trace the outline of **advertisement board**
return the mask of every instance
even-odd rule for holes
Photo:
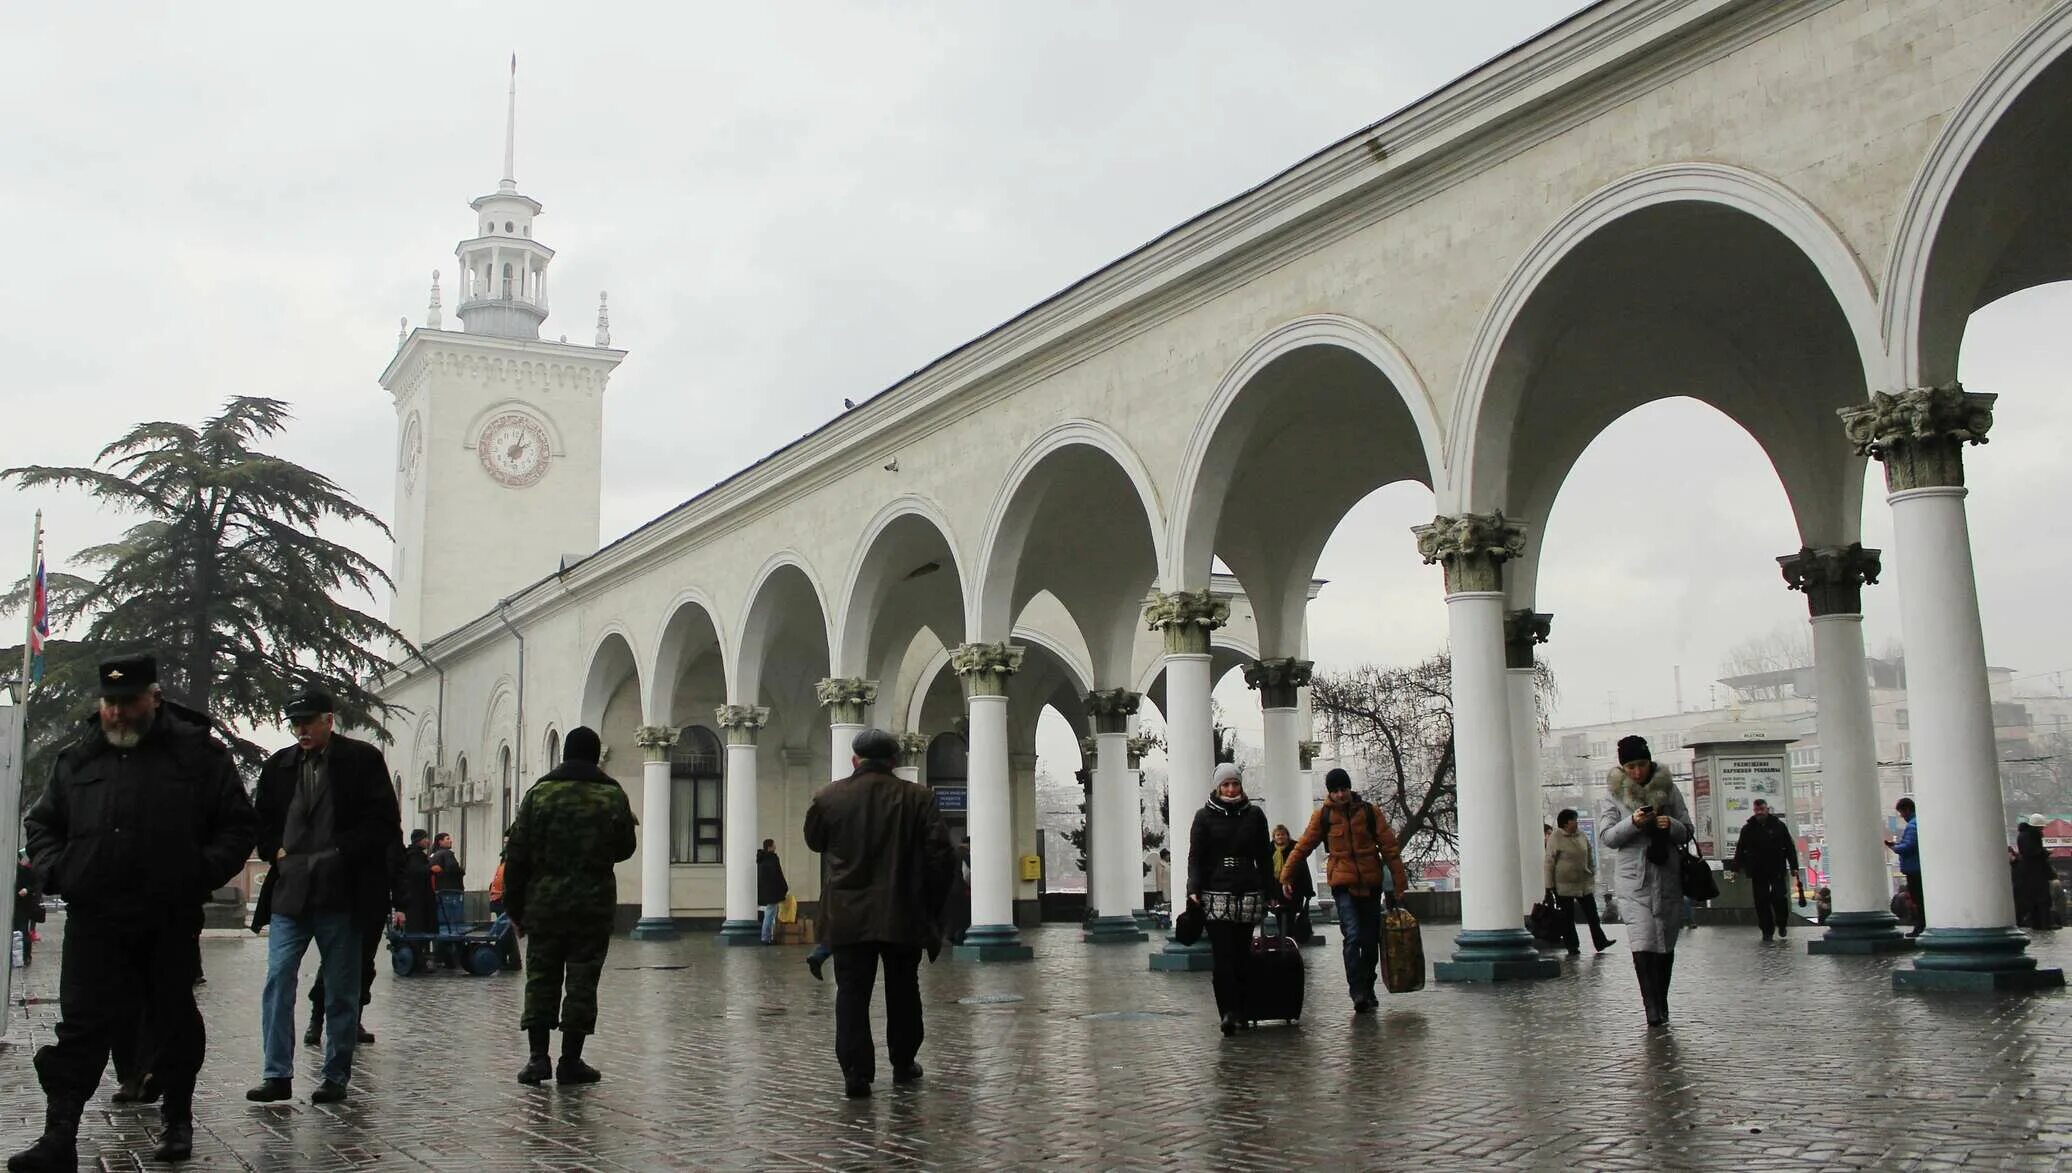
[[[1715,818],[1709,759],[1701,755],[1693,759],[1691,807],[1694,821],[1694,836],[1697,850],[1702,857],[1716,858]]]

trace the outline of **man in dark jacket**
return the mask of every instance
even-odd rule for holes
[[[253,1102],[274,1102],[291,1098],[299,965],[312,940],[319,950],[327,1029],[322,1084],[311,1096],[311,1103],[337,1103],[346,1097],[359,1030],[363,936],[368,925],[384,920],[389,908],[391,846],[401,841],[400,811],[380,749],[335,732],[332,697],[312,686],[289,698],[284,709],[297,743],[273,756],[263,768],[258,787],[259,851],[272,863],[256,906],[251,930],[268,932],[267,974],[261,1006],[263,1061],[262,1080],[245,1094]]]
[[[564,761],[526,793],[509,831],[505,859],[505,909],[512,923],[530,936],[521,1026],[527,1033],[531,1056],[518,1081],[534,1086],[552,1076],[560,1085],[595,1083],[601,1074],[582,1059],[583,1041],[596,1030],[596,989],[607,952],[617,899],[615,864],[631,857],[636,847],[636,821],[621,785],[598,767],[602,744],[595,731],[578,726],[563,741]],[[550,1034],[558,1025],[564,1037],[559,1067],[549,1064]]]
[[[227,749],[210,735],[205,717],[166,703],[157,686],[157,664],[151,655],[108,660],[99,665],[100,705],[75,742],[60,753],[46,789],[25,820],[30,861],[43,890],[66,898],[68,912],[59,986],[61,1013],[54,1045],[39,1049],[33,1065],[48,1099],[44,1131],[32,1147],[8,1160],[11,1173],[74,1170],[79,1116],[101,1079],[113,1030],[147,1015],[156,1035],[152,1069],[162,1090],[164,1127],[154,1159],[173,1161],[191,1156],[193,1088],[205,1051],[205,1027],[194,1000],[195,963],[206,895],[236,875],[252,852],[255,816]]]
[[[33,868],[28,861],[26,849],[22,849],[16,866],[15,893],[12,908],[12,931],[22,933],[22,946],[23,964],[25,968],[32,964],[33,950],[33,926],[45,918]]]
[[[909,1083],[923,1075],[916,1059],[924,1034],[918,975],[920,953],[941,948],[940,916],[959,867],[945,824],[928,788],[896,777],[900,753],[897,740],[884,730],[867,729],[854,738],[852,775],[818,791],[804,819],[806,846],[824,856],[826,879],[821,898],[837,978],[836,1052],[849,1098],[868,1097],[875,1074],[875,1048],[870,1031],[869,1007],[881,960],[885,971],[888,1045],[895,1083]]]
[[[758,887],[757,902],[761,909],[760,939],[766,945],[774,943],[779,907],[788,894],[788,886],[779,857],[775,851],[773,839],[765,839],[756,856]]]
[[[409,933],[428,935],[438,932],[437,900],[431,868],[431,835],[426,829],[413,829],[397,877],[393,900],[401,926]],[[416,972],[428,971],[432,965],[429,951],[420,940],[413,947]]]
[[[1753,888],[1753,900],[1763,941],[1787,936],[1789,917],[1787,877],[1798,878],[1799,866],[1795,841],[1789,829],[1771,810],[1766,800],[1758,798],[1752,804],[1753,813],[1741,830],[1733,857],[1726,868],[1749,878]]]

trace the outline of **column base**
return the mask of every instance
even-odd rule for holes
[[[724,946],[758,946],[762,943],[760,935],[760,922],[751,920],[728,920],[723,922],[717,935],[719,943]]]
[[[1493,982],[1548,979],[1558,976],[1561,967],[1557,959],[1540,957],[1530,934],[1521,929],[1467,930],[1458,935],[1452,960],[1434,964],[1434,980],[1444,983]]]
[[[1808,942],[1807,953],[1817,955],[1876,955],[1913,951],[1916,946],[1915,940],[1906,937],[1900,921],[1890,913],[1881,911],[1831,914],[1825,936]]]
[[[1131,916],[1137,927],[1147,933],[1158,930],[1160,927],[1155,914],[1147,909],[1137,909],[1132,911]]]
[[[1200,940],[1192,945],[1184,945],[1168,935],[1160,950],[1149,955],[1149,969],[1154,972],[1207,972],[1213,969],[1213,956],[1206,940]]]
[[[676,940],[680,934],[673,918],[643,916],[636,923],[630,933],[631,938],[637,940]]]
[[[966,931],[963,943],[952,947],[951,953],[954,959],[987,962],[1029,960],[1033,958],[1033,948],[1021,943],[1017,927],[1010,925],[973,926]]]
[[[2062,969],[2038,967],[2036,959],[2026,954],[2028,935],[2011,928],[1939,929],[1931,927],[1917,939],[1919,951],[1912,968],[1900,968],[1893,973],[1893,989],[1929,992],[2017,992],[2059,988],[2066,984]]]
[[[1132,944],[1148,941],[1150,935],[1141,929],[1133,916],[1115,916],[1111,917],[1096,917],[1087,922],[1081,937],[1083,942],[1093,944]]]

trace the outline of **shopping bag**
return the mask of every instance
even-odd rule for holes
[[[1388,910],[1384,917],[1382,963],[1384,984],[1391,993],[1412,992],[1423,988],[1425,981],[1425,962],[1421,936],[1416,918],[1406,909]]]
[[[798,915],[798,905],[794,896],[787,894],[779,903],[777,917],[778,923],[789,924],[796,922]]]

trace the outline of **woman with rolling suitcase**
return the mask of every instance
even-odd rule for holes
[[[1233,1035],[1245,1011],[1246,968],[1252,949],[1253,928],[1264,918],[1272,850],[1264,814],[1245,797],[1240,768],[1228,763],[1217,766],[1214,791],[1192,821],[1187,883],[1187,900],[1201,910],[1213,957],[1213,984],[1223,1035]]]

